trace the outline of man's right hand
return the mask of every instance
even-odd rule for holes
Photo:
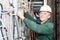
[[[27,12],[28,10],[28,5],[23,1],[22,3],[21,1],[21,5],[24,9],[24,12]]]

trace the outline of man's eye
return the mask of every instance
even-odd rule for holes
[[[43,14],[46,15],[46,13]]]

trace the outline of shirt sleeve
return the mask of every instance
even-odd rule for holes
[[[37,32],[35,33],[46,34],[51,34],[53,31],[53,24],[48,24],[50,25],[46,24],[48,25],[44,24],[40,24],[42,25],[35,23],[35,22],[30,20],[26,18],[22,21],[24,21],[28,28],[32,29],[30,30]],[[50,26],[51,26],[51,27],[50,28]]]
[[[24,17],[33,21],[37,21],[33,18],[32,18],[29,11],[28,11],[24,13]]]

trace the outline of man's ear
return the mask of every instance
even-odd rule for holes
[[[52,16],[50,15],[47,17],[50,18]]]

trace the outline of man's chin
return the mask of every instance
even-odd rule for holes
[[[42,22],[45,20],[40,20]]]

